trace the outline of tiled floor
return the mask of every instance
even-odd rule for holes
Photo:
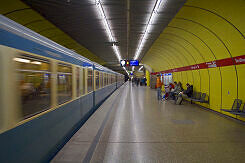
[[[133,87],[130,83],[126,83],[109,98],[105,102],[91,117],[84,125],[71,139],[57,155],[52,161],[53,163],[72,162],[189,162],[245,162],[245,125],[239,123],[230,119],[225,118],[210,111],[202,109],[197,106],[186,103],[182,105],[176,105],[171,101],[165,101],[161,102],[156,100],[156,92],[146,87]]]

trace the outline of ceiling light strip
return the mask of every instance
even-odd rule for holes
[[[151,23],[152,25],[155,21],[156,15],[157,17],[158,10],[163,0],[157,0],[154,7],[149,20],[148,21],[147,25],[146,26],[145,31],[141,40],[136,51],[134,58],[134,60],[137,60],[138,59],[144,45],[146,41],[147,36],[151,29]]]
[[[109,24],[106,18],[102,5],[100,0],[96,0],[96,4],[98,11],[100,14],[102,18],[103,23],[105,27],[107,35],[108,35],[109,39],[111,42],[115,42],[115,40],[112,34],[112,32],[110,28]],[[120,60],[122,60],[120,53],[117,46],[113,45],[112,47],[120,63]]]

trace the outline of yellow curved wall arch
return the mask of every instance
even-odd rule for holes
[[[224,59],[231,58],[234,64],[231,65],[205,69],[182,71],[173,73],[174,80],[183,82],[183,87],[187,82],[193,84],[195,91],[198,91],[209,94],[210,104],[199,104],[214,110],[234,117],[233,115],[222,111],[219,109],[230,109],[235,98],[242,99],[245,103],[245,64],[236,65],[233,57],[245,55],[245,23],[244,19],[245,15],[245,0],[226,0],[221,2],[220,0],[188,0],[185,4],[168,25],[161,34],[144,57],[143,56],[142,62],[152,67],[155,72],[163,71],[175,68],[184,67],[186,64],[193,65]],[[171,63],[164,62],[161,60],[169,60],[172,59]],[[237,119],[245,120],[245,119],[238,116]],[[177,50],[169,51],[170,47]]]

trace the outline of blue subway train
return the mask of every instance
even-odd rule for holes
[[[59,150],[109,95],[124,83],[124,75],[120,74],[91,61],[60,45],[3,16],[0,14],[0,112],[0,162],[48,162]]]

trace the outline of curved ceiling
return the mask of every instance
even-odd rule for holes
[[[44,17],[70,36],[79,43],[88,49],[106,62],[106,66],[117,71],[122,70],[115,55],[107,36],[101,18],[98,13],[94,0],[21,0],[30,6]],[[113,36],[117,42],[118,48],[123,59],[133,59],[140,41],[142,37],[156,1],[157,0],[100,0]],[[140,59],[146,52],[175,15],[184,3],[186,0],[164,0],[162,4],[161,9],[158,13],[157,21],[152,24],[153,29],[149,34],[146,42],[141,53]],[[50,31],[51,34],[54,31]]]
[[[171,68],[183,67],[188,65],[192,65],[200,63],[232,57],[243,55],[245,48],[245,42],[244,38],[245,32],[245,26],[243,19],[245,15],[245,8],[243,0],[223,1],[221,4],[219,0],[208,1],[204,0],[195,1],[197,0],[188,0],[170,23],[168,25],[154,43],[142,60],[143,63],[152,67],[156,71],[162,71]],[[158,59],[160,56],[163,60]],[[164,59],[166,63],[162,63]]]

